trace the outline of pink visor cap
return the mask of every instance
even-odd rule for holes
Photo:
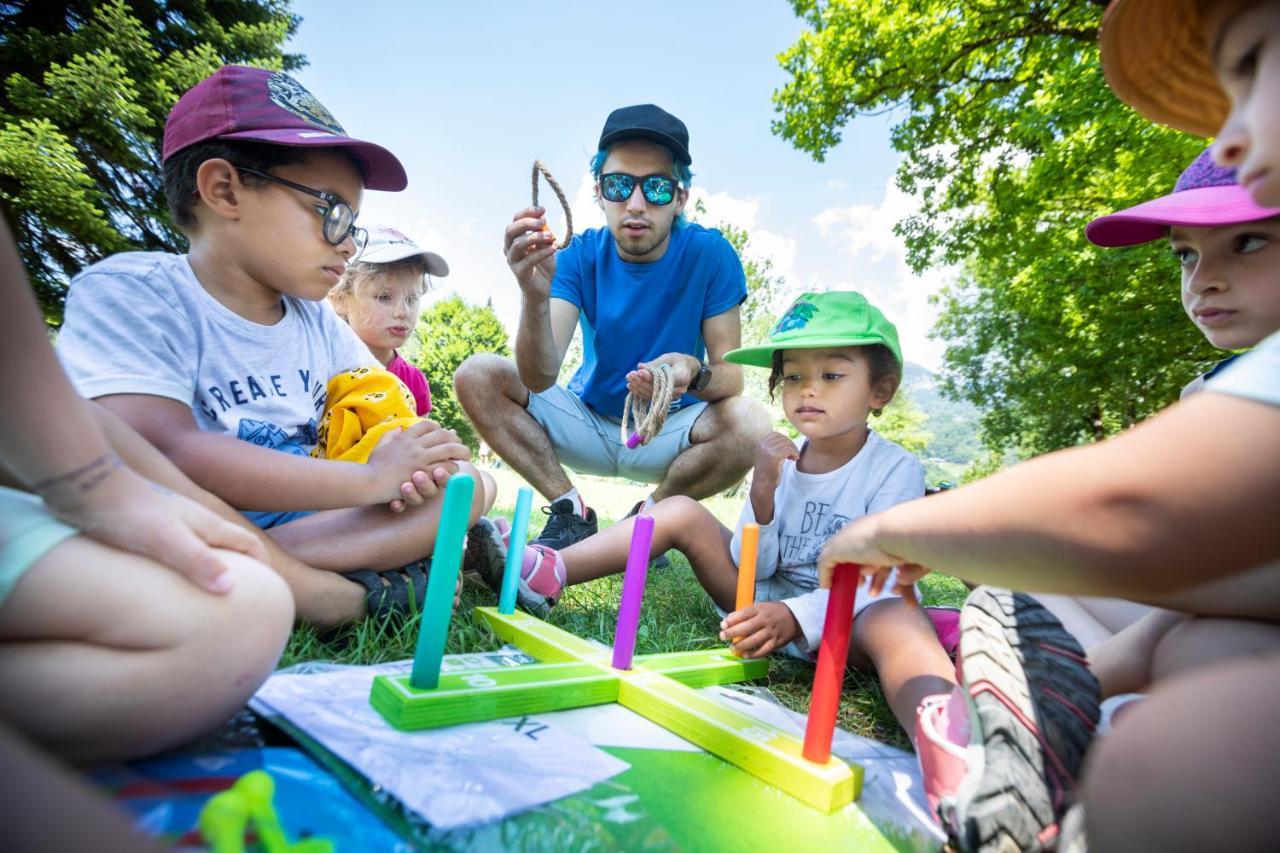
[[[1250,193],[1236,182],[1236,170],[1219,166],[1213,161],[1211,148],[1205,150],[1180,176],[1171,194],[1095,219],[1086,226],[1085,234],[1091,242],[1104,247],[1119,247],[1136,245],[1164,238],[1171,226],[1213,227],[1251,222],[1280,216],[1280,209],[1260,207],[1254,202]]]
[[[345,148],[360,165],[366,189],[399,192],[407,186],[407,179],[403,166],[391,152],[381,146],[351,138],[326,108],[298,82],[284,73],[242,66],[225,66],[182,95],[169,114],[164,131],[162,154],[163,161],[187,147],[212,139],[255,141],[294,147]]]

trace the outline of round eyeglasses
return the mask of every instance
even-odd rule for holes
[[[316,206],[316,210],[323,220],[322,233],[326,242],[335,246],[339,245],[349,237],[354,241],[357,258],[368,243],[368,231],[355,225],[355,212],[349,204],[333,193],[316,189],[251,168],[236,166],[237,170],[270,182],[276,183],[310,195],[325,202],[325,207]]]

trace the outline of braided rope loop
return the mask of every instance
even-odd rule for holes
[[[573,235],[572,213],[565,194],[558,182],[540,160],[534,160],[531,179],[532,187],[532,205],[537,208],[539,201],[539,174],[543,176],[561,204],[566,220],[566,233],[562,241],[556,245],[558,249],[563,249],[568,246]]]
[[[634,449],[637,445],[646,444],[659,433],[667,417],[672,400],[674,388],[670,373],[670,367],[666,364],[659,364],[656,370],[651,370],[653,378],[653,396],[648,402],[635,397],[629,392],[625,400],[621,419],[620,440],[630,449]],[[630,418],[635,422],[634,432],[628,435],[627,425]]]

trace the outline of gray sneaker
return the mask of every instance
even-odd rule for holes
[[[483,582],[495,593],[500,591],[508,548],[507,541],[510,528],[505,518],[490,519],[482,516],[468,531],[463,561],[463,570],[476,572]]]

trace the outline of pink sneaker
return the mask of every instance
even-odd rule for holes
[[[563,560],[559,552],[545,545],[531,544],[526,546],[517,593],[519,603],[532,614],[544,617],[557,602],[566,580],[566,571]]]
[[[967,771],[966,752],[969,741],[968,712],[958,686],[950,693],[927,697],[917,710],[914,741],[923,779],[924,789],[931,811],[937,814],[941,795],[952,793],[959,788]]]
[[[1086,662],[1083,650],[1052,614],[1027,594],[981,587],[972,592],[960,616],[959,687],[948,697],[932,697],[922,704],[917,720],[917,746],[928,799],[957,848],[966,851],[1012,850],[1029,851],[1051,849],[1056,842],[1062,817],[1074,802],[1075,781],[1099,719],[1099,687]]]

